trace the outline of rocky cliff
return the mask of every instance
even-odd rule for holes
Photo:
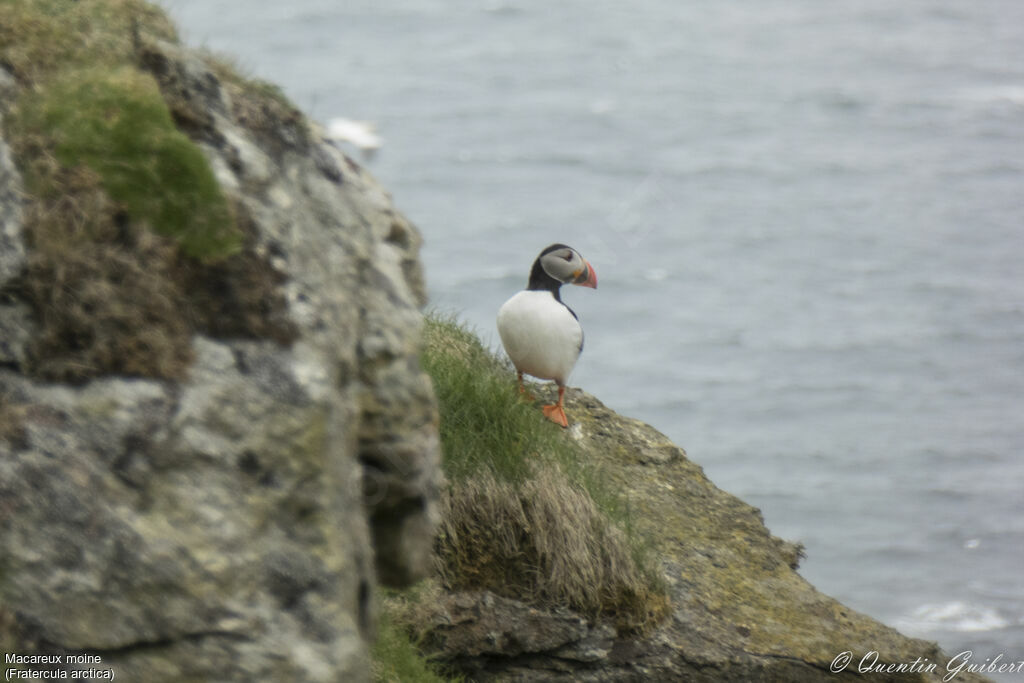
[[[371,176],[331,145],[274,88],[240,76],[218,59],[180,46],[164,16],[141,0],[16,0],[0,6],[0,494],[0,651],[21,655],[90,655],[84,666],[114,671],[121,680],[367,681],[377,585],[406,586],[431,573],[441,485],[437,403],[419,361],[424,285],[418,255],[420,236]],[[879,665],[938,664],[939,674],[880,673],[878,680],[937,680],[945,658],[933,644],[909,639],[819,593],[796,573],[800,548],[770,535],[756,510],[714,487],[683,451],[647,425],[614,414],[592,397],[573,389],[567,397],[574,428],[555,437],[570,440],[631,504],[633,522],[660,560],[670,606],[656,609],[660,621],[638,629],[484,586],[442,590],[438,579],[401,609],[426,651],[475,680],[821,681],[853,678],[863,654],[876,651]],[[842,675],[830,673],[830,664],[845,651],[853,660]]]
[[[436,403],[417,359],[424,289],[418,257],[420,236],[371,176],[318,136],[303,116],[272,90],[227,74],[222,64],[183,48],[141,3],[7,3],[0,10],[3,56],[4,139],[0,139],[0,577],[0,650],[19,654],[82,653],[97,656],[123,680],[356,681],[368,678],[368,643],[373,635],[372,599],[377,581],[400,586],[421,576],[429,565],[440,477]],[[166,161],[171,170],[147,193],[175,193],[189,176],[212,173],[230,209],[218,226],[239,236],[222,256],[190,255],[182,238],[152,230],[168,211],[116,196],[121,187],[103,160],[67,161],[76,126],[89,125],[106,159],[142,146],[146,153],[131,181],[144,186]],[[84,82],[95,102],[102,84],[131,84],[93,122],[86,104],[69,113],[47,107],[73,96]],[[43,72],[44,59],[18,40],[37,30],[50,40],[66,28],[72,56]],[[142,96],[164,134],[117,147],[118,135],[151,135],[128,120]],[[29,124],[32,111],[42,111],[56,141],[49,146]],[[176,164],[175,151],[198,149],[207,166]],[[205,194],[182,199],[200,221]],[[46,180],[59,184],[60,194],[46,190]]]

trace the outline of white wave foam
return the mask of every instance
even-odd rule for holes
[[[966,101],[982,105],[999,105],[1024,106],[1024,86],[1005,85],[1001,86],[977,87],[961,91],[961,97]]]
[[[975,632],[994,630],[1008,627],[1012,623],[994,609],[961,601],[953,601],[947,603],[922,605],[914,610],[910,615],[896,620],[897,629],[914,634],[927,634],[938,631]]]

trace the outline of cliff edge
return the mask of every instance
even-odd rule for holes
[[[590,394],[572,387],[565,394],[571,426],[565,431],[537,417],[543,427],[578,450],[578,463],[630,508],[626,525],[639,540],[665,580],[668,610],[657,609],[657,621],[623,626],[611,615],[593,615],[564,604],[541,603],[531,594],[512,595],[499,585],[454,586],[443,570],[415,596],[393,600],[391,607],[429,655],[470,680],[519,681],[763,681],[794,682],[859,680],[896,681],[985,680],[929,642],[911,638],[820,593],[797,572],[804,548],[771,535],[757,509],[715,486],[681,448],[648,424],[615,413]],[[553,386],[532,386],[537,405],[555,400]],[[497,381],[507,383],[509,399],[515,401],[511,368],[497,368]],[[520,542],[519,551],[529,552],[530,544]],[[442,393],[442,421],[448,405]],[[539,533],[525,524],[523,534]],[[447,533],[451,522],[444,521],[441,534]],[[524,410],[540,414],[532,404]]]

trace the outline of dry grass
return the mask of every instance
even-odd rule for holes
[[[166,258],[170,246],[142,234],[141,244],[131,249],[112,244],[86,243],[74,251],[68,250],[56,259],[50,254],[32,253],[23,287],[24,296],[35,308],[40,327],[30,351],[32,373],[50,380],[76,382],[107,374],[176,378],[182,377],[191,360],[190,330],[182,314],[184,297],[171,279],[168,271],[173,261]]]
[[[156,5],[140,0],[4,0],[0,5],[0,44],[4,63],[20,83],[29,86],[39,84],[69,64],[89,64],[95,66],[112,66],[130,60],[139,36],[148,36],[173,41],[177,40],[174,25]]]
[[[568,607],[591,618],[611,618],[622,631],[639,631],[661,618],[667,602],[635,560],[629,538],[600,511],[588,493],[554,467],[542,467],[519,487],[482,472],[448,489],[443,496],[442,520],[436,552],[436,567],[441,580],[451,590],[487,588],[503,596],[540,605]]]
[[[29,203],[25,217],[31,244],[27,270],[11,290],[33,307],[39,329],[29,349],[29,373],[48,380],[78,382],[109,374],[181,379],[192,361],[191,336],[196,331],[215,337],[269,338],[286,345],[295,338],[295,328],[286,315],[286,304],[278,287],[284,277],[253,252],[252,227],[245,222],[246,248],[222,261],[205,263],[183,256],[172,239],[153,233],[129,217],[103,190],[96,175],[84,166],[69,170],[53,163],[54,185],[64,190]],[[36,164],[45,164],[46,155],[36,157]]]
[[[27,269],[14,290],[33,307],[39,327],[29,351],[31,373],[45,379],[76,382],[107,373],[180,378],[191,359],[189,327],[183,317],[185,296],[171,278],[177,254],[173,242],[135,225],[103,189],[98,175],[86,167],[64,168],[45,148],[36,134],[14,139],[15,154],[29,163],[29,172],[48,181],[26,208],[25,222],[31,246]]]

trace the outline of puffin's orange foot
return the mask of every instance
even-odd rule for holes
[[[558,424],[564,428],[568,428],[568,421],[562,405],[559,404],[543,405],[542,410],[545,416],[551,421]]]

